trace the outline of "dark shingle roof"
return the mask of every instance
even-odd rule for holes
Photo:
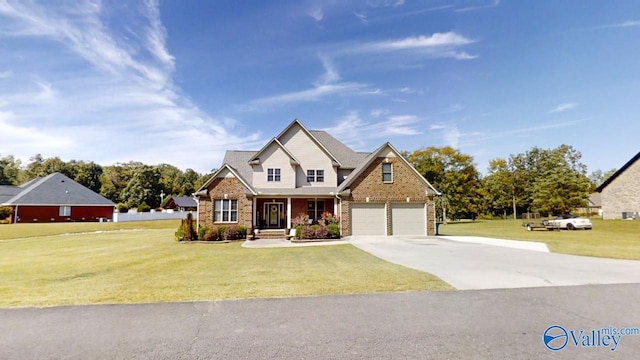
[[[197,207],[197,203],[196,202],[193,198],[185,196],[172,196],[172,199],[176,206],[183,208],[188,208]]]
[[[44,177],[35,179],[21,186],[15,188],[19,191],[12,197],[2,202],[3,204],[10,205],[63,205],[116,206],[113,202],[85,187],[64,175],[59,173],[54,173]]]
[[[23,190],[21,188],[16,186],[0,185],[0,204],[1,204],[9,200],[19,193],[19,192]]]
[[[319,130],[311,130],[310,132],[341,164],[343,168],[354,169],[363,161],[369,153],[364,154],[356,152],[347,146],[325,131]]]
[[[227,164],[236,170],[239,175],[250,185],[252,186],[252,179],[253,177],[252,168],[249,162],[255,155],[257,151],[235,151],[231,150],[226,152],[223,162],[225,164]]]

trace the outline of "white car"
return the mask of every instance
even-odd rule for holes
[[[573,215],[567,214],[569,215],[562,215],[558,216],[555,220],[550,220],[549,222],[557,226],[561,229],[574,230],[579,229],[592,230],[592,225],[591,221],[587,218],[580,217]]]

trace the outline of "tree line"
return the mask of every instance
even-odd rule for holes
[[[436,198],[436,207],[441,210],[439,216],[451,219],[474,218],[480,216],[507,217],[526,212],[539,212],[546,215],[567,213],[585,205],[589,194],[613,173],[615,169],[604,172],[598,169],[587,176],[587,167],[581,161],[581,153],[569,145],[561,145],[553,150],[534,147],[523,153],[490,160],[486,176],[481,176],[471,156],[450,147],[429,147],[402,154],[443,195]],[[37,177],[41,177],[56,172],[62,173],[81,184],[113,201],[129,208],[137,207],[143,203],[153,208],[161,206],[161,194],[182,196],[193,194],[212,174],[201,174],[191,169],[184,171],[170,164],[148,165],[138,162],[131,162],[105,166],[90,162],[73,160],[66,162],[57,157],[44,159],[39,153],[24,164],[11,155],[0,157],[0,185],[19,185]]]
[[[183,171],[170,164],[148,165],[138,162],[120,163],[108,166],[102,166],[91,161],[81,161],[73,160],[66,162],[57,157],[44,158],[39,154],[32,157],[25,163],[11,155],[0,157],[0,185],[20,185],[38,177],[43,177],[56,172],[62,173],[77,182],[126,208],[133,208],[144,204],[152,208],[160,207],[163,199],[168,199],[169,195],[182,196],[188,196],[195,192],[212,174],[202,174],[190,169]]]
[[[553,149],[545,149],[534,147],[523,153],[511,155],[507,158],[497,158],[490,160],[487,175],[481,176],[473,161],[473,157],[450,147],[430,147],[403,154],[416,168],[442,195],[436,199],[436,207],[443,210],[444,216],[450,219],[474,218],[484,215],[505,218],[526,212],[538,212],[545,215],[552,215],[569,213],[586,206],[588,195],[617,170],[613,169],[606,172],[596,170],[588,176],[586,166],[581,161],[581,153],[569,145],[561,145]]]

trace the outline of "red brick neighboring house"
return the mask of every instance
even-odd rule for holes
[[[298,120],[294,121],[259,151],[227,151],[223,165],[196,193],[198,200],[198,226],[241,225],[249,228],[272,229],[287,229],[292,227],[292,219],[302,213],[308,215],[311,221],[318,221],[324,211],[339,215],[342,235],[435,235],[435,212],[434,199],[439,193],[389,142],[370,153],[355,152],[325,131],[308,130]]]
[[[12,208],[11,223],[18,223],[82,221],[98,221],[102,218],[111,220],[115,204],[109,200],[60,173],[54,173],[41,178],[37,178],[19,186],[0,186],[0,206],[8,206]]]

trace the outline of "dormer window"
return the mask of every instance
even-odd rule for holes
[[[267,181],[270,182],[280,182],[281,180],[281,169],[279,168],[269,168],[267,171]]]
[[[324,170],[319,169],[317,170],[307,170],[307,182],[311,183],[312,182],[324,182]]]
[[[393,181],[393,168],[391,163],[383,163],[382,166],[382,179],[383,183],[392,183]]]

